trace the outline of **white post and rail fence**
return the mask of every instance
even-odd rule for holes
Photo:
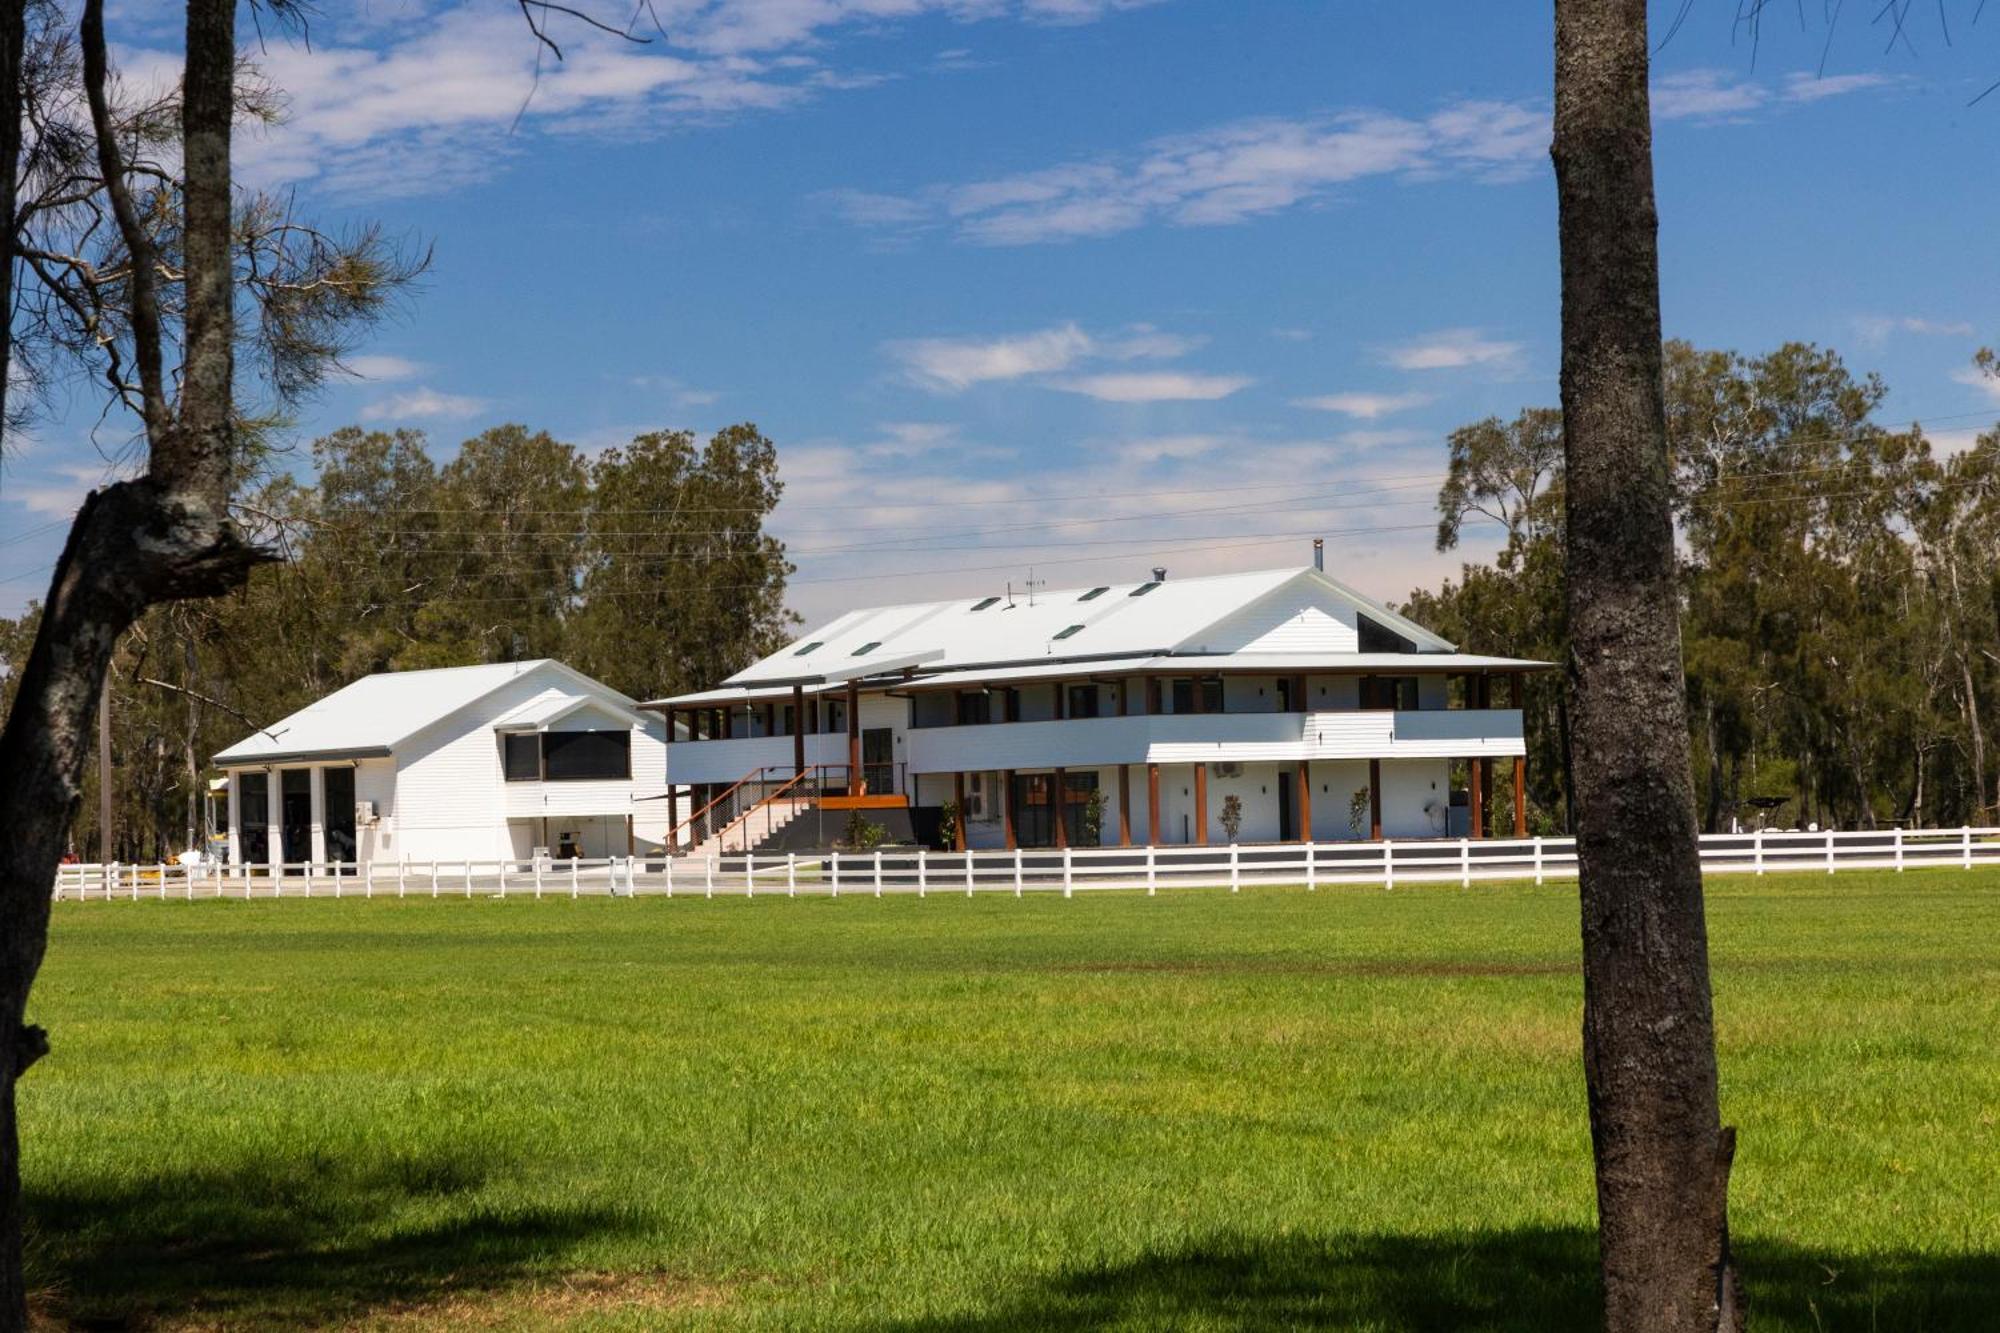
[[[1246,886],[1359,886],[1392,889],[1403,884],[1573,880],[1577,872],[1574,840],[1567,838],[1535,838],[996,850],[945,852],[905,847],[830,853],[719,853],[704,857],[627,857],[555,861],[452,860],[238,866],[161,864],[70,864],[60,867],[54,892],[57,901],[103,901],[294,898],[681,896],[956,894],[1121,890],[1208,889],[1235,892]],[[1700,852],[1706,873],[1752,875],[2000,866],[2000,828],[1704,834]]]

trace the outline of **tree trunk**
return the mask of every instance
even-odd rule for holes
[[[126,192],[115,142],[99,134],[106,186],[135,264],[133,333],[145,386],[149,473],[90,494],[78,513],[51,582],[42,617],[0,745],[0,944],[0,1333],[27,1329],[26,1287],[22,1267],[22,1208],[14,1096],[16,1079],[47,1046],[41,1030],[24,1025],[28,996],[45,950],[52,889],[66,828],[76,813],[100,690],[116,643],[149,604],[218,594],[240,585],[263,555],[243,540],[227,517],[234,451],[231,373],[230,135],[235,61],[234,0],[188,0],[183,123],[184,184],[185,350],[178,418],[167,415],[158,308],[142,289],[152,253]],[[86,0],[81,32],[87,90],[98,125],[108,124],[102,0]]]
[[[1970,734],[1973,775],[1973,801],[1969,822],[1983,824],[1986,799],[1985,772],[1986,766],[1985,743],[1973,677],[1967,656],[1962,651],[1958,654],[1962,684],[1962,709]],[[1996,791],[1995,803],[2000,806],[2000,791]]]
[[[1557,0],[1554,144],[1562,271],[1562,392],[1567,460],[1567,575],[1571,648],[1568,665],[1585,985],[1584,1060],[1596,1165],[1606,1328],[1612,1333],[1737,1330],[1741,1312],[1728,1259],[1726,1193],[1734,1137],[1721,1126],[1671,527],[1650,135],[1645,0]]]
[[[0,443],[6,440],[12,343],[11,313],[14,307],[19,173],[24,108],[23,57],[26,40],[26,0],[0,0],[0,218],[6,219],[0,242],[0,312],[7,312],[10,318],[0,319]]]

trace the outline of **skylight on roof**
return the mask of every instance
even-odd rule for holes
[[[1087,602],[1099,597],[1110,590],[1108,586],[1098,586],[1089,590],[1078,598],[1078,602]]]
[[[1085,628],[1082,624],[1072,624],[1053,636],[1056,641],[1070,638]]]
[[[1138,597],[1147,594],[1161,586],[1160,581],[1150,581],[1137,586],[1127,596]]]
[[[997,603],[1001,599],[997,596],[990,596],[978,601],[969,609],[974,612],[986,609]]]
[[[856,656],[865,655],[880,646],[880,641],[870,641],[854,651],[851,655]]]
[[[823,646],[823,641],[812,641],[805,644],[794,652],[793,656],[803,656],[809,654]]]

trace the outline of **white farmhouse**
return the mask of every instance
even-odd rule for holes
[[[992,593],[958,600],[873,607],[847,613],[707,691],[648,702],[675,727],[669,769],[703,818],[677,813],[676,841],[695,841],[744,808],[746,791],[831,812],[811,825],[838,829],[841,811],[907,812],[918,837],[948,802],[962,812],[955,843],[973,847],[1166,844],[1484,835],[1494,781],[1512,781],[1517,835],[1526,811],[1521,679],[1546,663],[1469,654],[1325,574],[1316,565],[1169,582],[1163,569],[1136,583]],[[1454,792],[1454,760],[1464,762],[1464,784]]]
[[[528,860],[539,847],[556,856],[624,856],[659,850],[666,835],[664,727],[659,716],[638,710],[633,700],[555,660],[375,674],[361,679],[221,751],[213,761],[228,777],[229,856],[233,864]]]

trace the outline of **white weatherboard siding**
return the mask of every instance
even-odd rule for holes
[[[394,830],[396,767],[392,758],[362,759],[356,766],[356,805],[371,801],[375,803],[376,821],[371,825],[356,819],[357,858],[363,860],[395,860],[401,853]]]
[[[1358,608],[1327,588],[1294,583],[1271,593],[1203,630],[1192,648],[1207,652],[1298,653],[1348,654],[1359,651]]]
[[[794,762],[793,740],[789,736],[747,739],[696,741],[677,740],[666,748],[666,762],[676,785],[703,784],[732,785],[758,769],[770,769],[775,773],[790,775]],[[830,765],[844,769],[848,759],[848,741],[844,733],[805,736],[807,766]]]
[[[546,784],[506,784],[503,780],[500,745],[492,726],[496,720],[543,694],[549,679],[537,670],[495,690],[470,706],[423,729],[398,752],[400,810],[396,832],[402,842],[401,859],[420,860],[471,856],[482,859],[507,858],[513,851],[503,811],[494,807],[508,786],[541,786]]]

